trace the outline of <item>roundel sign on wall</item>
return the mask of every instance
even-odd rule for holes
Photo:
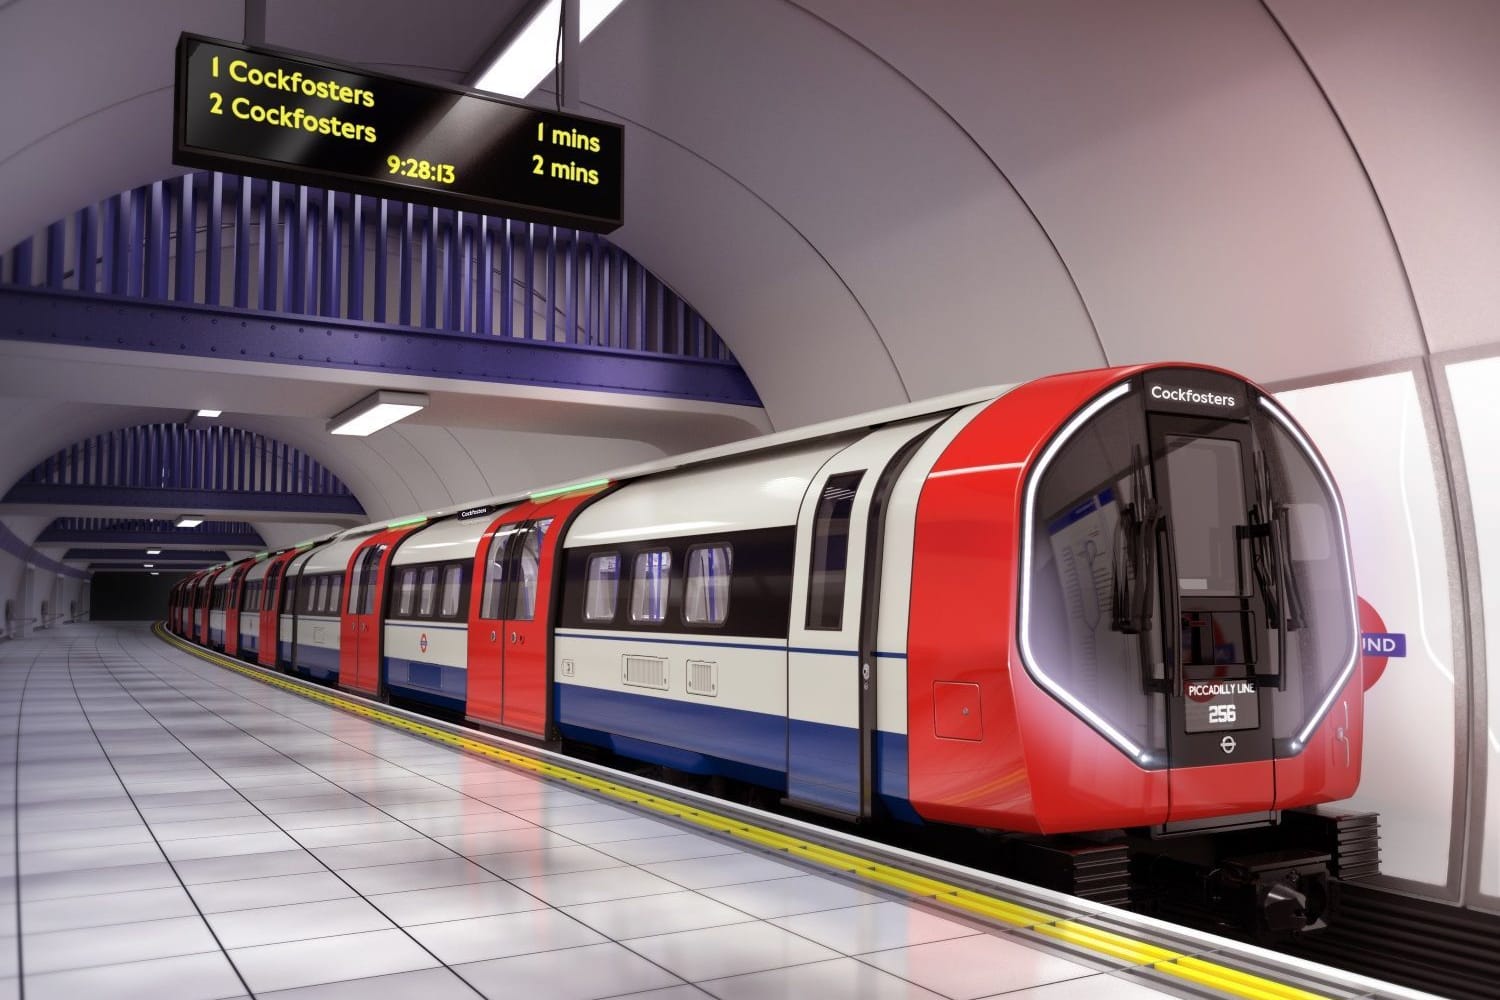
[[[429,645],[428,634],[424,632],[420,634],[419,641],[419,647],[421,652],[425,653]]]
[[[1379,613],[1361,596],[1358,603],[1365,690],[1370,690],[1383,675],[1391,656],[1402,657],[1406,655],[1405,644],[1406,634],[1388,632],[1387,627]]]

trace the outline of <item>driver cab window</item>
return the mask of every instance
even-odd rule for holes
[[[1130,740],[1143,747],[1163,745],[1165,730],[1164,700],[1147,694],[1143,675],[1160,673],[1158,663],[1142,668],[1140,635],[1148,619],[1153,632],[1159,628],[1161,607],[1154,569],[1155,521],[1145,414],[1139,392],[1131,392],[1104,408],[1071,436],[1037,475],[1029,530],[1029,561],[1024,581],[1024,650],[1029,667],[1045,675]],[[1143,568],[1149,559],[1153,567],[1148,577]]]

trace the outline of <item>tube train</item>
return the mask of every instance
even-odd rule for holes
[[[1241,866],[1262,920],[1296,927],[1320,920],[1326,854],[1243,837],[1244,831],[1281,829],[1289,811],[1350,796],[1360,779],[1363,702],[1356,599],[1343,506],[1327,466],[1301,428],[1271,396],[1229,371],[1176,363],[1093,370],[938,399],[672,459],[585,483],[372,525],[201,572],[174,588],[169,626],[180,635],[240,658],[373,696],[432,706],[501,732],[601,746],[627,758],[773,789],[790,805],[847,819],[884,817],[1037,834],[1122,830],[1167,856],[1174,837],[1239,831],[1236,851],[1281,847],[1284,865]],[[1224,877],[1223,850],[1201,864]]]

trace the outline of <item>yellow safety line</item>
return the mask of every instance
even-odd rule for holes
[[[991,921],[1029,931],[1113,960],[1143,967],[1245,1000],[1322,1000],[1322,995],[1063,917],[968,889],[671,800],[402,717],[228,658],[180,639],[159,623],[153,629],[158,637],[199,658],[286,691],[459,749],[645,809],[776,852],[782,853]]]

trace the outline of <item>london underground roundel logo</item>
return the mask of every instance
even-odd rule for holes
[[[428,636],[424,631],[419,638],[419,649],[424,653],[427,651],[429,643]]]

